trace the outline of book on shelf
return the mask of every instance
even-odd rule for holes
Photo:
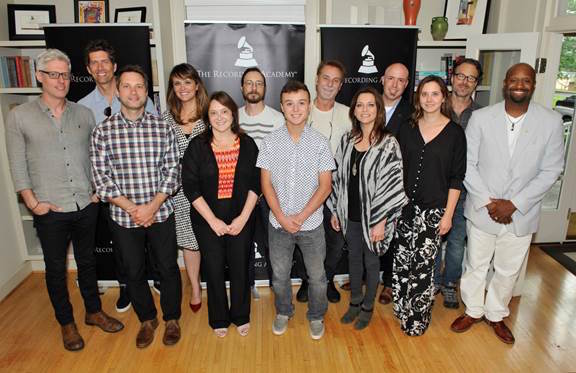
[[[35,63],[34,59],[28,56],[0,56],[0,88],[29,88],[38,86],[35,77]]]

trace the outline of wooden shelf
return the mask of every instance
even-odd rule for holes
[[[0,41],[0,47],[9,48],[34,48],[45,47],[45,40],[21,40],[19,41]]]
[[[41,92],[41,88],[35,88],[29,87],[31,88],[0,88],[0,94],[40,94]]]
[[[458,48],[465,49],[466,47],[466,42],[465,40],[447,41],[433,41],[427,40],[425,41],[418,41],[417,46],[419,48]]]

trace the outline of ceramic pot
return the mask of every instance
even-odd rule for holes
[[[448,29],[448,19],[445,17],[434,17],[432,18],[431,29],[431,33],[433,40],[438,41],[439,41],[443,40],[447,33]]]
[[[403,0],[403,9],[405,20],[405,25],[416,25],[416,21],[420,8],[421,4],[421,0]]]

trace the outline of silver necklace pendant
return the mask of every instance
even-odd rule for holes
[[[353,176],[356,176],[357,174],[357,165],[356,160],[353,164],[352,171]]]

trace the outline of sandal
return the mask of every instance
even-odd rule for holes
[[[238,333],[243,337],[247,336],[250,328],[250,323],[245,323],[245,324],[238,326],[237,329]]]
[[[213,330],[216,336],[220,338],[224,338],[227,334],[228,330],[227,328],[218,328]]]

